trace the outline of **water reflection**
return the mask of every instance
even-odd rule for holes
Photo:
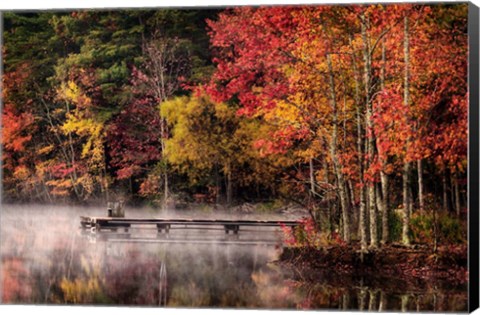
[[[310,284],[300,285],[296,294],[302,297],[301,302],[297,307],[308,309],[356,310],[363,311],[388,311],[409,312],[414,311],[423,312],[427,311],[442,312],[465,312],[467,309],[467,298],[464,290],[443,291],[442,290],[434,291],[395,293],[389,292],[381,289],[368,287],[356,287],[354,282],[350,288],[332,287],[331,285],[322,283]]]
[[[465,311],[467,307],[466,287],[451,286],[446,283],[413,281],[336,275],[325,271],[309,271],[286,268],[275,262],[281,250],[280,241],[281,235],[271,230],[225,235],[224,231],[173,231],[168,235],[158,235],[155,230],[141,229],[132,229],[127,233],[83,234],[79,228],[78,214],[85,215],[96,210],[81,208],[44,208],[33,211],[17,206],[3,207],[1,215],[1,238],[2,278],[1,295],[2,303],[41,304],[102,304],[189,307],[322,309],[377,311]]]

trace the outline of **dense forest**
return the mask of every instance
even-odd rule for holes
[[[248,7],[187,10],[178,9],[13,13],[4,13],[2,145],[3,202],[62,203],[101,203],[121,197],[132,204],[148,203],[170,206],[193,202],[229,206],[245,203],[296,203],[307,209],[315,225],[346,242],[359,239],[362,248],[377,247],[394,239],[407,244],[414,240],[437,238],[437,234],[454,239],[465,239],[461,227],[465,220],[467,204],[467,136],[468,128],[467,59],[467,4],[442,5],[392,5]]]

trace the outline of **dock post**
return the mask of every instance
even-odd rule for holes
[[[162,233],[162,230],[165,230],[165,233],[168,234],[170,229],[170,224],[166,224],[162,223],[163,224],[157,224],[157,229],[158,233]]]
[[[229,234],[230,229],[233,233],[234,234],[238,234],[239,229],[239,225],[237,224],[225,224],[224,227],[226,235],[227,234]]]

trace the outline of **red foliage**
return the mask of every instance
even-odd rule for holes
[[[59,178],[65,178],[76,170],[77,166],[73,166],[69,167],[65,164],[67,163],[59,163],[51,166],[49,170],[54,177]]]
[[[2,132],[1,143],[3,147],[3,154],[4,168],[12,171],[19,168],[28,169],[27,165],[34,159],[35,153],[29,146],[33,136],[37,129],[34,112],[33,111],[32,100],[25,97],[25,90],[28,89],[26,82],[31,72],[27,63],[17,66],[17,70],[8,72],[3,75],[3,85],[2,96],[4,103],[2,117]]]
[[[25,150],[26,144],[31,140],[33,128],[34,118],[32,112],[23,112],[15,114],[10,104],[5,104],[5,108],[2,117],[2,143],[6,149],[16,152],[20,152]]]
[[[213,76],[206,90],[216,101],[225,101],[236,97],[242,106],[238,114],[253,115],[259,107],[270,108],[275,105],[274,100],[286,95],[289,91],[289,84],[280,66],[293,61],[288,49],[292,44],[296,23],[292,17],[292,12],[300,9],[291,7],[276,7],[262,8],[240,7],[232,10],[228,10],[220,14],[217,21],[208,21],[212,46],[216,56],[213,60],[217,65],[217,70]]]
[[[161,155],[161,149],[160,140],[161,136],[159,111],[155,99],[147,94],[142,94],[137,89],[144,76],[140,71],[133,71],[132,83],[134,87],[134,97],[129,105],[124,108],[112,122],[109,128],[107,137],[110,149],[111,165],[117,168],[117,179],[125,179],[140,174],[148,164],[158,160]]]

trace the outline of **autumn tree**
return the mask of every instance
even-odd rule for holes
[[[8,198],[44,201],[111,199],[113,191],[129,190],[136,200],[161,198],[164,203],[180,192],[206,191],[208,187],[221,192],[229,204],[239,200],[257,200],[261,197],[293,199],[309,210],[318,227],[340,235],[346,241],[359,241],[363,251],[397,240],[390,232],[391,220],[403,219],[403,243],[409,244],[410,217],[436,215],[435,208],[461,216],[466,197],[467,77],[466,5],[373,4],[352,6],[333,6],[238,7],[221,10],[180,10],[92,11],[45,13],[9,13],[5,15],[2,132],[4,187]]]
[[[108,128],[108,133],[107,137],[109,149],[110,163],[110,167],[114,170],[116,178],[120,180],[128,179],[132,187],[136,180],[144,180],[147,174],[153,166],[161,158],[162,150],[160,143],[161,139],[161,126],[157,108],[158,104],[155,97],[149,94],[145,88],[143,81],[144,74],[137,69],[133,69],[131,87],[132,96],[131,103],[118,113],[112,120]],[[131,193],[137,192],[132,189]]]
[[[49,21],[54,14],[50,13],[41,14],[37,13],[22,14],[18,13],[4,13],[4,42],[2,58],[4,73],[2,77],[3,88],[2,93],[3,103],[2,124],[3,168],[5,173],[3,179],[6,199],[18,199],[40,201],[52,201],[51,193],[47,183],[52,177],[50,165],[47,161],[55,144],[48,136],[48,124],[44,104],[51,99],[51,83],[45,79],[54,73],[54,66],[56,62],[64,53],[57,48],[61,47],[54,35],[54,31],[49,27]]]
[[[330,6],[297,8],[293,7],[275,8],[239,8],[221,14],[218,20],[210,23],[212,30],[212,43],[216,52],[217,70],[209,86],[209,93],[219,100],[238,101],[241,106],[240,114],[261,117],[267,122],[269,113],[275,113],[278,138],[273,136],[263,143],[265,148],[286,152],[295,142],[312,143],[312,137],[328,145],[330,154],[324,157],[318,147],[312,152],[312,160],[322,156],[326,161],[325,173],[331,168],[335,176],[335,184],[342,210],[343,237],[349,240],[351,207],[356,208],[359,236],[363,250],[368,245],[373,248],[388,241],[388,220],[393,198],[399,192],[389,189],[390,178],[403,174],[403,214],[404,242],[408,244],[409,217],[413,209],[412,161],[417,161],[419,208],[423,207],[424,186],[423,181],[422,160],[429,159],[431,152],[427,139],[422,136],[430,133],[432,121],[424,121],[426,106],[433,98],[417,89],[429,80],[440,81],[450,87],[449,80],[433,74],[416,65],[445,57],[445,53],[433,45],[435,36],[427,29],[432,27],[431,8],[427,6],[366,5],[347,8]],[[315,187],[315,170],[310,176],[310,187]],[[294,123],[285,123],[291,114],[295,116]],[[421,149],[414,149],[413,143],[423,143]],[[247,15],[253,22],[247,25]],[[271,58],[276,58],[276,63],[270,62]],[[343,102],[341,114],[339,103]],[[382,228],[378,230],[380,218]],[[446,47],[452,43],[446,40]],[[445,32],[451,34],[453,28]]]
[[[258,121],[241,119],[236,114],[238,107],[212,101],[208,96],[201,94],[193,97],[179,97],[166,102],[161,108],[162,114],[170,126],[172,135],[166,142],[166,156],[169,162],[180,172],[186,174],[192,184],[203,182],[205,186],[210,186],[217,202],[222,199],[220,195],[224,191],[226,205],[231,205],[234,199],[235,187],[246,189],[253,183],[267,187],[272,184],[268,182],[271,177],[272,168],[263,163],[253,144],[265,128],[258,125]]]

